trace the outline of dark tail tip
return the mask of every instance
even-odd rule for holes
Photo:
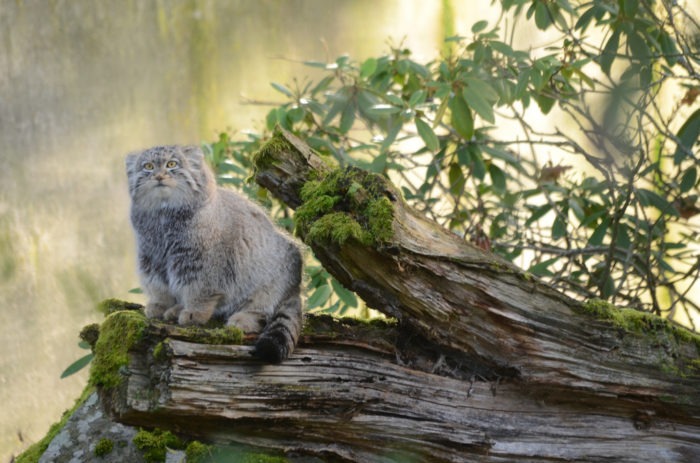
[[[279,363],[286,359],[289,354],[288,341],[284,333],[278,332],[273,332],[269,333],[265,333],[258,338],[253,351],[253,355],[268,363]]]

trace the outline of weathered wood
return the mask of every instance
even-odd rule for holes
[[[559,388],[616,397],[632,397],[656,401],[663,396],[665,405],[679,404],[692,419],[700,419],[700,376],[698,342],[676,336],[675,328],[651,317],[639,325],[660,323],[635,333],[607,320],[597,319],[583,309],[582,304],[550,288],[511,264],[464,241],[408,207],[387,182],[387,196],[392,199],[394,208],[393,237],[385,246],[368,246],[351,239],[339,246],[332,242],[307,242],[328,271],[347,287],[356,292],[374,308],[413,327],[427,339],[444,348],[465,353],[465,360],[484,365],[500,375],[519,378],[531,387]],[[256,175],[258,181],[293,207],[301,203],[299,188],[322,163],[301,140],[281,129],[277,136],[289,143],[275,143],[275,150],[266,151],[266,162]]]
[[[377,176],[368,183],[381,188],[370,193],[353,177],[329,214],[345,214],[360,227],[373,227],[354,207],[372,193],[388,199],[392,208],[391,237],[372,240],[356,233],[300,234],[329,272],[373,307],[398,320],[398,325],[382,327],[379,336],[364,327],[320,326],[314,322],[289,360],[280,365],[264,365],[250,358],[247,346],[214,346],[193,342],[177,330],[151,324],[143,341],[132,347],[120,386],[101,394],[118,420],[135,425],[162,427],[211,440],[235,441],[360,461],[466,461],[700,461],[700,338],[652,316],[617,311],[602,304],[581,304],[552,289],[506,261],[470,245],[409,208],[390,184]],[[329,178],[333,171],[299,139],[282,130],[257,160],[256,180],[292,207],[305,207],[299,190],[308,182]]]
[[[519,461],[632,461],[636,462],[691,461],[700,448],[700,427],[695,424],[680,424],[641,401],[619,401],[601,411],[597,397],[555,395],[531,389],[517,381],[460,380],[398,365],[394,353],[351,341],[338,330],[335,336],[309,334],[289,360],[280,365],[267,365],[250,357],[251,346],[202,344],[168,338],[168,332],[156,327],[131,353],[131,360],[120,393],[112,394],[111,409],[121,423],[165,428],[220,443],[238,442],[320,455],[331,455],[352,461],[469,461],[492,462]],[[396,335],[389,327],[386,338]],[[395,353],[403,355],[398,345]]]

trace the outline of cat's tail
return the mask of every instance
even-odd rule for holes
[[[267,324],[259,336],[254,348],[253,355],[265,361],[272,363],[278,363],[283,361],[291,354],[295,347],[301,331],[303,321],[302,304],[298,286],[280,303],[272,318]]]

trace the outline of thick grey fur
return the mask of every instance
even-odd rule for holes
[[[126,165],[131,201],[131,219],[136,237],[139,273],[143,290],[148,297],[146,312],[147,317],[177,320],[180,325],[204,324],[214,317],[222,319],[248,333],[260,333],[255,348],[256,355],[270,362],[279,362],[287,358],[295,347],[302,325],[302,305],[300,295],[302,260],[300,251],[293,239],[275,227],[262,208],[233,191],[217,187],[213,173],[206,163],[201,149],[196,146],[160,146],[126,156]]]

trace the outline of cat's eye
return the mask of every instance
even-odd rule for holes
[[[174,160],[171,160],[166,163],[166,167],[170,169],[174,168],[178,166],[178,162]]]
[[[147,162],[142,165],[143,169],[147,171],[152,171],[155,169],[155,165],[151,162]]]

